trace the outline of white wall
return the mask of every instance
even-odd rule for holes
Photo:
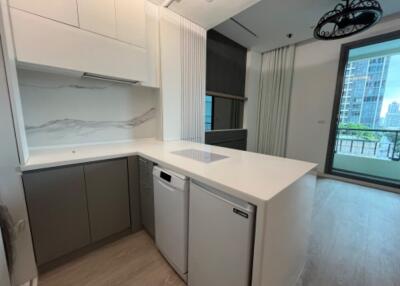
[[[180,34],[180,16],[165,8],[160,8],[160,46],[161,76],[161,95],[162,117],[162,140],[179,140],[181,137],[181,122],[182,118],[181,105],[182,98],[181,81],[181,69]]]
[[[19,154],[19,159],[21,163],[25,163],[28,159],[29,155],[27,140],[24,130],[24,120],[22,110],[21,100],[19,94],[19,89],[17,77],[17,72],[15,58],[15,52],[13,44],[11,25],[9,15],[8,0],[0,0],[0,35],[3,52],[5,70],[7,79],[8,88],[11,96],[10,97],[12,112],[15,128],[15,133],[17,141]]]
[[[0,48],[0,147],[0,204],[5,205],[8,209],[11,215],[16,230],[15,245],[15,262],[13,272],[13,281],[14,285],[19,285],[26,282],[37,276],[36,268],[26,206],[21,177],[17,170],[19,163],[17,144],[14,129],[12,113],[10,103],[11,103],[4,66],[2,49]]]
[[[260,53],[249,50],[247,54],[246,72],[245,95],[249,99],[245,102],[244,111],[243,124],[243,128],[248,130],[247,145],[247,150],[249,151],[256,152],[257,148],[257,117],[258,99],[260,83],[260,76],[261,70],[262,56]]]
[[[336,83],[341,45],[344,43],[353,41],[359,39],[398,30],[400,26],[400,19],[392,18],[380,23],[380,24],[361,34],[350,38],[334,41],[315,41],[298,45],[296,49],[296,54],[290,112],[287,148],[287,157],[314,162],[319,164],[318,171],[323,172],[325,165],[326,156]]]
[[[62,145],[71,145],[132,140],[138,138],[148,138],[156,136],[156,121],[158,90],[146,87],[134,86],[123,84],[117,84],[104,81],[77,78],[64,75],[50,74],[36,71],[18,70],[19,82],[28,142],[29,147],[44,147]]]
[[[182,139],[186,140],[203,141],[204,135],[204,117],[203,110],[205,91],[205,66],[206,44],[206,30],[201,27],[166,8],[160,8],[160,51],[161,73],[161,91],[162,129],[161,139],[168,141]]]

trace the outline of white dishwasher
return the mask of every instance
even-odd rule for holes
[[[222,192],[192,181],[190,184],[189,225],[189,247],[188,282],[188,286],[249,286],[251,282],[251,269],[253,254],[253,249],[255,206]]]
[[[188,218],[189,184],[188,178],[184,176],[168,170],[162,169],[157,166],[153,168],[154,188],[155,229],[155,238],[157,247],[178,274],[186,281],[188,265],[187,261],[188,257]]]

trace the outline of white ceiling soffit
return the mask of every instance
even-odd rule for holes
[[[199,25],[206,29],[212,28],[233,16],[248,8],[261,0],[175,0],[169,5],[169,9]]]
[[[328,11],[333,9],[341,0],[261,0],[260,2],[219,25],[215,29],[219,32],[230,38],[240,44],[259,52],[267,51],[287,45],[296,43],[313,38],[313,29],[321,16]],[[380,0],[385,16],[400,12],[400,0]],[[291,34],[290,38],[287,36]]]
[[[162,5],[163,4],[165,0],[148,0],[151,2],[157,5]]]

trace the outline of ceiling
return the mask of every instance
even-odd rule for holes
[[[160,5],[164,3],[166,1],[164,0],[149,0],[149,1],[154,3],[155,4]]]
[[[212,28],[226,20],[251,6],[260,1],[261,0],[176,0],[168,7],[173,11],[187,18],[201,26],[206,29]]]
[[[226,20],[260,1],[261,0],[173,0],[149,0],[156,4],[164,6],[168,5],[168,8],[180,15],[188,19],[206,29],[212,28]]]
[[[246,47],[259,52],[263,52],[287,45],[313,38],[313,28],[323,14],[328,11],[333,9],[335,5],[339,3],[339,0],[261,0],[261,1],[233,17],[234,20],[228,20],[215,27],[217,31]],[[385,16],[400,12],[400,0],[380,0]],[[257,36],[254,36],[240,25],[243,25]],[[292,34],[291,38],[286,37],[288,34]]]

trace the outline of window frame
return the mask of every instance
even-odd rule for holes
[[[366,177],[361,174],[355,174],[341,172],[333,170],[333,161],[335,153],[334,153],[337,129],[339,121],[339,116],[340,104],[344,82],[346,67],[348,61],[349,53],[351,49],[359,48],[365,46],[382,43],[388,41],[400,39],[400,30],[365,38],[347,43],[341,45],[340,57],[337,75],[336,87],[330,126],[329,138],[328,142],[325,165],[324,168],[326,174],[335,175],[346,178],[392,187],[399,188],[399,184],[375,177],[372,176]]]
[[[244,96],[240,96],[217,92],[207,90],[205,94],[206,96],[210,96],[212,99],[212,107],[211,116],[212,114],[211,123],[211,130],[205,131],[208,132],[220,130],[231,130],[229,129],[219,129],[215,130],[214,128],[215,126],[214,122],[215,108],[215,98],[221,98],[239,102],[241,103],[240,118],[239,116],[240,126],[239,128],[230,128],[236,130],[243,129],[243,118],[245,102],[249,99],[248,98]]]
[[[207,96],[211,97],[211,129],[209,130],[205,129],[205,132],[213,131],[214,129],[214,96],[210,95],[206,92],[206,98]]]

